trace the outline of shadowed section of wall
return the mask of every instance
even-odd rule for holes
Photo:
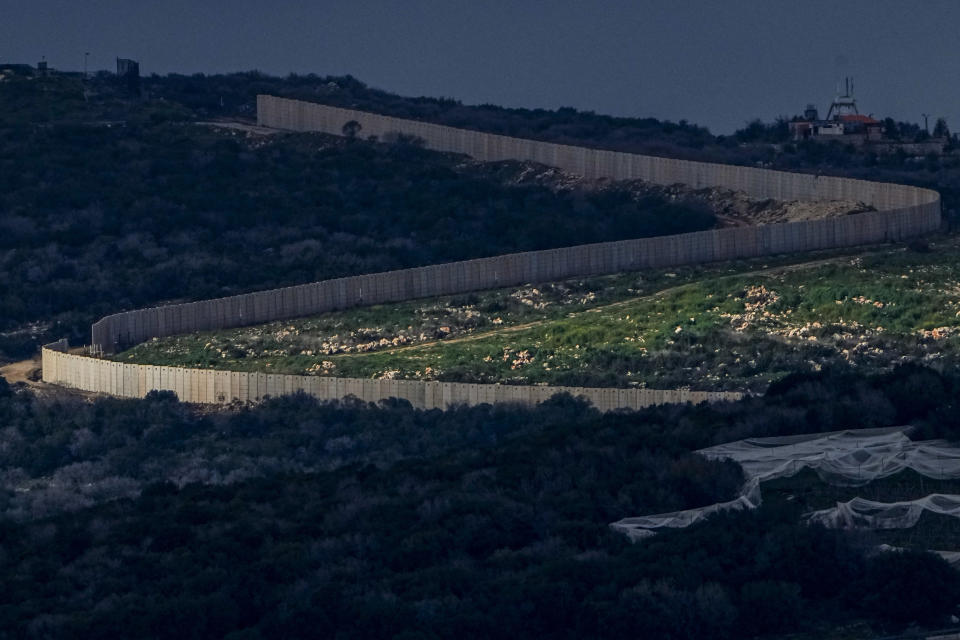
[[[482,160],[534,160],[586,176],[645,180],[660,184],[685,183],[698,187],[719,186],[744,191],[756,197],[807,200],[836,199],[862,201],[875,206],[879,211],[827,219],[715,230],[521,253],[325,281],[217,299],[124,312],[105,317],[92,326],[92,345],[107,354],[154,337],[243,326],[361,306],[577,277],[893,241],[934,231],[940,225],[940,201],[937,192],[908,186],[637,155],[519,139],[268,96],[258,96],[258,121],[264,126],[341,134],[346,123],[359,122],[363,136],[399,133],[421,137],[430,149],[465,153]]]
[[[130,364],[65,353],[64,341],[44,347],[42,351],[43,382],[127,398],[142,398],[152,390],[171,390],[185,403],[223,404],[235,401],[256,402],[266,398],[302,392],[322,400],[340,399],[350,396],[372,403],[392,397],[408,400],[416,409],[445,409],[458,404],[470,405],[507,403],[535,405],[559,393],[585,397],[599,410],[634,409],[665,403],[695,403],[739,400],[744,394],[733,392],[702,392],[698,391],[497,385],[420,381],[359,379],[222,371]]]

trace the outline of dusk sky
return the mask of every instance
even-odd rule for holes
[[[767,120],[800,112],[805,104],[813,101],[824,113],[842,75],[854,76],[860,112],[921,123],[921,113],[946,117],[954,130],[960,127],[960,3],[955,0],[896,1],[890,0],[734,0],[495,2],[449,0],[380,2],[357,0],[330,2],[177,0],[146,2],[116,1],[0,0],[0,62],[38,62],[43,55],[55,69],[81,70],[85,52],[89,52],[90,69],[115,69],[115,56],[139,59],[142,73],[211,73],[257,69],[269,73],[351,74],[370,85],[402,94],[453,97],[468,103],[489,102],[508,106],[547,107],[571,106],[609,114],[689,120],[726,134],[755,117]]]

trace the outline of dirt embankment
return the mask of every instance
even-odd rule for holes
[[[745,193],[724,188],[707,188],[697,189],[681,183],[665,186],[649,183],[641,180],[615,181],[608,179],[591,179],[565,172],[558,168],[531,162],[513,161],[487,162],[465,159],[459,168],[498,179],[506,184],[543,186],[558,192],[613,190],[629,192],[636,199],[653,196],[708,207],[717,217],[717,228],[736,227],[828,218],[876,210],[872,206],[856,201],[784,201],[751,197]],[[249,122],[226,121],[202,121],[193,124],[215,127],[246,135],[250,144],[255,147],[264,145],[263,137],[279,133],[279,130],[261,127]]]
[[[0,366],[0,374],[8,383],[12,384],[20,382],[28,383],[40,381],[41,363],[39,357],[33,359],[21,361]]]
[[[626,190],[637,199],[653,196],[676,201],[685,201],[706,206],[716,215],[718,228],[778,223],[834,217],[876,210],[871,205],[856,201],[785,201],[752,197],[745,193],[724,188],[694,188],[680,183],[667,186],[657,185],[640,180],[614,181],[607,179],[590,179],[567,173],[554,167],[528,162],[507,161],[499,163],[476,163],[478,171],[486,171],[510,184],[521,185],[526,184],[544,186],[556,191],[599,190]]]
[[[694,190],[678,184],[680,192],[687,191],[687,196],[704,201],[712,208],[718,219],[718,227],[731,227],[789,222],[793,221],[812,220],[855,214],[875,210],[874,207],[863,202],[835,200],[827,201],[785,201],[753,198],[744,193],[720,188]]]

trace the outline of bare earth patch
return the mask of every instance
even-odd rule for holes
[[[0,376],[6,379],[8,383],[12,384],[21,382],[26,383],[34,382],[39,380],[39,376],[41,363],[38,357],[33,359],[16,362],[2,366],[0,366]]]
[[[681,183],[666,186],[658,185],[640,180],[614,181],[607,179],[590,179],[567,173],[554,167],[528,162],[480,163],[469,160],[475,170],[493,172],[511,184],[544,186],[559,192],[618,190],[628,190],[636,200],[652,196],[700,204],[715,212],[719,228],[757,225],[821,219],[874,211],[874,207],[863,202],[839,200],[823,201],[787,201],[751,197],[744,192],[715,187],[698,189]]]

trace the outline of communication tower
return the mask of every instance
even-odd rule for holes
[[[842,95],[838,86],[837,94],[830,106],[826,120],[839,120],[841,116],[857,115],[859,114],[853,94],[854,87],[852,78],[846,77],[844,80],[845,90]]]

